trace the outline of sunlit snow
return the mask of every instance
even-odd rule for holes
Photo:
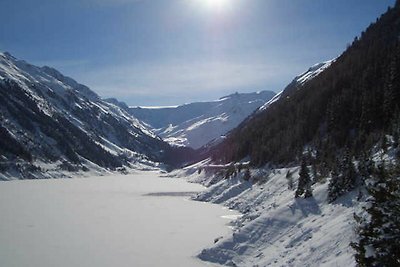
[[[216,205],[188,200],[188,192],[204,190],[202,186],[188,183],[181,179],[161,178],[156,171],[125,176],[113,176],[71,179],[13,181],[0,183],[0,266],[39,266],[43,267],[64,266],[105,266],[215,266],[201,261],[195,257],[205,247],[213,244],[216,237],[229,234],[231,230],[227,225],[236,213]]]

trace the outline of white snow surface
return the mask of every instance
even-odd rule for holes
[[[330,205],[326,200],[327,194],[328,181],[313,185],[313,197],[308,199],[294,198],[294,191],[297,185],[298,173],[299,168],[267,169],[269,168],[251,170],[252,178],[250,182],[242,180],[244,171],[231,179],[223,179],[209,171],[203,171],[208,161],[204,161],[175,174],[187,178],[188,180],[202,183],[210,187],[201,193],[194,199],[225,205],[244,214],[235,221],[235,231],[231,236],[225,237],[199,254],[200,259],[229,266],[355,266],[354,252],[350,246],[351,241],[356,241],[355,224],[353,217],[354,212],[359,208],[359,202],[355,200],[357,192],[351,192]],[[294,183],[293,189],[288,189],[287,171],[291,171]],[[198,167],[202,168],[201,174],[197,173]]]
[[[281,95],[282,95],[283,91],[282,91],[278,93],[271,99],[258,109],[260,110],[258,111],[262,111],[265,110],[271,105],[280,99]]]
[[[331,60],[330,60],[316,64],[314,65],[305,72],[295,78],[295,81],[301,85],[316,77],[317,76],[330,66],[335,60],[335,59]]]
[[[239,125],[244,120],[267,101],[274,97],[275,93],[270,91],[263,91],[259,92],[241,94],[237,93],[227,96],[215,101],[191,103],[179,106],[167,107],[131,107],[130,112],[136,117],[144,122],[149,126],[153,128],[155,133],[171,144],[179,146],[189,146],[196,149],[201,147],[214,140],[220,138]]]
[[[237,213],[217,205],[188,200],[189,193],[205,190],[200,184],[188,183],[181,179],[162,178],[159,172],[139,172],[133,175],[120,175],[86,178],[12,181],[0,182],[0,266],[15,267],[39,266],[43,267],[64,266],[86,267],[163,266],[183,267],[190,266],[219,266],[215,264],[200,261],[196,256],[201,249],[214,243],[214,239],[220,236],[229,235],[232,231],[228,226],[231,217]]]

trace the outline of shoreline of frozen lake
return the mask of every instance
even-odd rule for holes
[[[216,237],[229,235],[232,231],[227,225],[237,212],[213,204],[187,200],[190,193],[205,190],[201,185],[189,183],[182,179],[160,178],[160,174],[155,172],[144,172],[139,174],[104,176],[87,178],[40,180],[20,180],[0,183],[0,266],[40,266],[44,267],[57,266],[120,266],[217,266],[201,261],[196,257],[203,248],[211,246]]]

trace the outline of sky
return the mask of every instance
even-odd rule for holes
[[[390,6],[394,5],[394,0],[199,0],[1,0],[0,33],[0,51],[7,51],[16,57],[40,66],[45,65],[54,67],[63,73],[88,86],[102,97],[114,97],[130,105],[153,106],[182,104],[191,102],[213,100],[235,92],[253,92],[263,90],[280,91],[297,75],[307,70],[310,66],[339,56],[353,39]]]

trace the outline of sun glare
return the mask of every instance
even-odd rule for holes
[[[199,0],[208,8],[213,9],[222,10],[227,7],[228,3],[231,0]]]

